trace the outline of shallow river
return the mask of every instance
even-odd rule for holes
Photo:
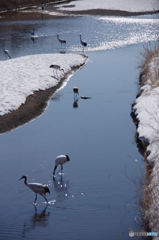
[[[66,51],[82,52],[78,36],[81,32],[83,39],[87,41],[88,47],[84,52],[90,57],[87,65],[72,76],[66,85],[52,97],[44,114],[33,121],[11,132],[0,135],[0,164],[1,198],[0,239],[119,239],[128,239],[129,230],[140,231],[138,204],[137,186],[133,184],[128,178],[139,179],[144,172],[144,164],[143,159],[138,150],[134,139],[135,127],[130,116],[131,105],[135,98],[138,88],[138,70],[139,54],[143,49],[143,43],[156,40],[157,22],[150,16],[131,18],[110,18],[90,17],[86,16],[47,20],[10,22],[0,21],[0,49],[7,48],[13,58],[31,54],[62,51],[56,37],[57,32],[63,38],[67,39]],[[32,204],[36,195],[28,189],[22,181],[18,181],[23,174],[27,175],[29,182],[35,181],[48,184],[51,194],[47,196],[49,203],[47,206],[42,196],[38,196],[36,207]],[[54,182],[52,176],[55,157],[60,154],[68,154],[71,161],[64,165],[64,176],[57,176]],[[74,109],[74,98],[72,88],[78,85],[80,94],[92,98],[87,100],[80,99]],[[30,31],[35,27],[36,36],[33,42],[30,37]],[[0,60],[6,58],[1,51]]]

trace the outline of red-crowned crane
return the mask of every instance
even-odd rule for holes
[[[53,177],[55,177],[55,172],[58,165],[61,165],[61,167],[60,171],[64,170],[63,169],[63,164],[69,161],[70,161],[70,159],[68,155],[60,155],[56,157],[55,161],[55,165],[53,173]]]
[[[78,87],[73,87],[74,97],[74,101],[77,100],[77,94],[79,97],[79,94]]]
[[[83,47],[84,50],[84,47],[88,46],[87,45],[87,43],[83,41],[82,42],[81,35],[80,33],[79,37],[80,35],[80,42]]]
[[[57,38],[61,44],[61,48],[62,46],[62,44],[66,44],[66,40],[62,39],[59,38],[59,35],[57,35]]]
[[[65,71],[62,69],[61,68],[59,65],[52,64],[51,66],[50,64],[50,68],[53,68],[53,72],[55,75],[54,70],[56,70],[56,78],[57,76],[57,70],[61,71]]]
[[[38,183],[27,183],[27,178],[24,174],[19,180],[24,179],[24,184],[28,187],[34,192],[35,192],[36,196],[35,195],[34,205],[37,199],[37,193],[44,197],[48,204],[47,198],[46,200],[46,196],[45,198],[47,191],[50,195],[50,191],[49,188],[45,185]]]

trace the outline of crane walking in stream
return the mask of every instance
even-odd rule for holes
[[[45,198],[47,191],[50,195],[50,191],[49,188],[45,185],[38,183],[27,183],[27,178],[24,174],[19,180],[24,179],[24,184],[28,187],[34,192],[35,192],[36,196],[35,197],[34,204],[36,203],[37,197],[37,193],[44,197],[44,198],[48,204],[47,198],[46,200],[46,196]]]

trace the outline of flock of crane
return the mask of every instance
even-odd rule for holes
[[[57,38],[60,43],[61,43],[61,48],[63,44],[66,44],[66,40],[59,38],[59,35],[57,35]],[[81,39],[81,34],[79,35],[80,39],[80,42],[83,47],[84,50],[84,47],[88,46],[86,45],[88,44]],[[34,36],[34,27],[31,33],[31,37],[33,38]]]
[[[81,39],[81,34],[79,35],[80,39],[80,42],[83,47],[84,50],[84,47],[88,46],[86,45],[88,44]],[[62,39],[59,38],[59,35],[57,35],[57,38],[61,44],[61,48],[62,46],[62,44],[66,44],[66,40]]]
[[[24,174],[19,180],[24,179],[24,184],[32,190],[36,194],[34,202],[35,205],[37,198],[37,194],[42,195],[48,204],[48,201],[46,197],[46,193],[49,193],[50,195],[50,191],[48,187],[49,186],[44,185],[40,183],[27,183],[27,178]],[[63,164],[69,161],[70,161],[70,159],[68,155],[60,155],[56,157],[55,161],[55,165],[53,173],[53,179],[55,179],[55,177],[59,172],[62,172],[63,168]],[[58,65],[53,64],[49,66],[51,67],[49,68],[53,68],[54,71],[55,69],[57,74],[57,70],[64,70]],[[61,48],[62,46],[62,44],[66,44],[66,40],[62,39],[59,38],[59,35],[57,35],[57,38],[61,44]],[[83,47],[83,48],[87,46],[87,43],[83,41],[82,41],[81,37],[81,33],[79,36],[80,38],[80,42]],[[8,50],[6,49],[4,49],[4,53],[6,57],[7,55],[11,60],[11,57]],[[74,94],[79,94],[78,89],[78,87],[75,87],[73,88]],[[56,171],[58,165],[61,165],[61,168],[57,174],[55,176],[55,171]],[[35,36],[34,35],[34,27],[33,30],[31,33],[31,37]]]
[[[63,44],[66,44],[66,40],[59,38],[59,35],[57,35],[57,38],[60,43],[61,43],[61,48]],[[88,44],[81,39],[81,34],[79,35],[80,39],[80,42],[83,47],[84,50],[84,47],[88,46],[86,45]],[[31,33],[31,37],[33,38],[34,36],[34,27]]]
[[[63,44],[66,44],[66,40],[59,38],[59,35],[57,35],[57,38],[60,43],[61,43],[61,48]],[[81,39],[81,33],[79,36],[80,38],[80,42],[83,47],[84,50],[84,47],[88,46],[86,45],[88,44]],[[5,49],[4,50],[3,48],[4,52],[6,58],[8,56],[11,60],[11,57],[9,53],[9,50]],[[34,36],[34,27],[33,30],[31,32],[31,38],[35,37]]]
[[[48,204],[48,201],[46,197],[46,193],[49,193],[50,195],[50,191],[48,187],[49,186],[44,185],[40,183],[27,183],[27,178],[24,174],[19,180],[24,179],[24,184],[28,187],[36,194],[35,196],[34,205],[36,202],[37,198],[37,194],[41,195],[41,197],[42,195]],[[59,172],[62,172],[63,168],[63,164],[69,161],[70,161],[70,159],[68,155],[60,155],[56,157],[55,161],[55,165],[53,173],[53,179],[55,179],[55,177]],[[55,176],[55,171],[56,171],[58,165],[61,165],[61,168],[57,174]]]
[[[53,68],[54,76],[55,74],[54,70],[56,70],[56,78],[57,76],[57,70],[58,70],[62,71],[60,70],[65,71],[62,69],[61,68],[59,65],[52,64],[51,66],[50,64],[50,68]],[[63,44],[66,44],[66,40],[59,38],[59,35],[57,35],[57,38],[60,43],[61,43],[61,48]],[[80,35],[80,42],[83,47],[84,50],[84,47],[88,46],[87,45],[87,43],[83,41],[82,42],[81,35],[80,33],[79,37]],[[31,34],[34,34],[34,28],[33,31]]]

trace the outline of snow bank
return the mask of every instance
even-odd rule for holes
[[[150,62],[148,67],[149,71],[148,77],[143,87],[141,87],[141,91],[142,91],[141,95],[136,100],[135,105],[133,108],[133,110],[139,122],[137,131],[140,139],[149,144],[147,148],[149,155],[147,159],[150,165],[153,166],[157,156],[159,155],[159,150],[158,146],[159,142],[159,76],[159,72],[155,70],[158,68],[159,62],[159,57],[157,57]]]
[[[17,58],[4,61],[0,61],[1,76],[0,83],[0,116],[1,116],[10,112],[17,109],[23,103],[25,103],[26,98],[30,95],[35,91],[48,89],[56,85],[64,75],[70,72],[72,67],[76,67],[82,65],[86,62],[86,56],[78,54],[41,54],[37,55],[34,55]],[[60,65],[63,70],[61,71],[57,70],[57,75],[56,73],[56,69],[53,73],[53,69],[48,67],[52,64]]]
[[[158,237],[154,237],[154,239],[159,239],[159,228],[158,224],[159,214],[159,188],[158,184],[159,180],[159,56],[151,60],[146,67],[148,71],[147,77],[144,85],[141,89],[141,95],[136,100],[133,110],[139,122],[137,130],[140,139],[148,143],[147,150],[149,154],[147,158],[148,164],[153,167],[151,177],[151,181],[148,187],[151,193],[151,202],[148,210],[146,213],[146,217],[149,221],[149,224],[152,232],[157,232]]]
[[[144,0],[137,0],[139,1],[133,0],[119,0],[115,1],[109,0],[81,0],[77,1],[73,1],[66,5],[66,4],[62,5],[58,5],[59,9],[60,10],[75,11],[79,11],[96,9],[115,10],[127,11],[132,12],[144,12],[157,10],[159,9],[159,5],[158,0],[150,0],[152,1]],[[66,6],[68,7],[66,9],[65,5]]]

